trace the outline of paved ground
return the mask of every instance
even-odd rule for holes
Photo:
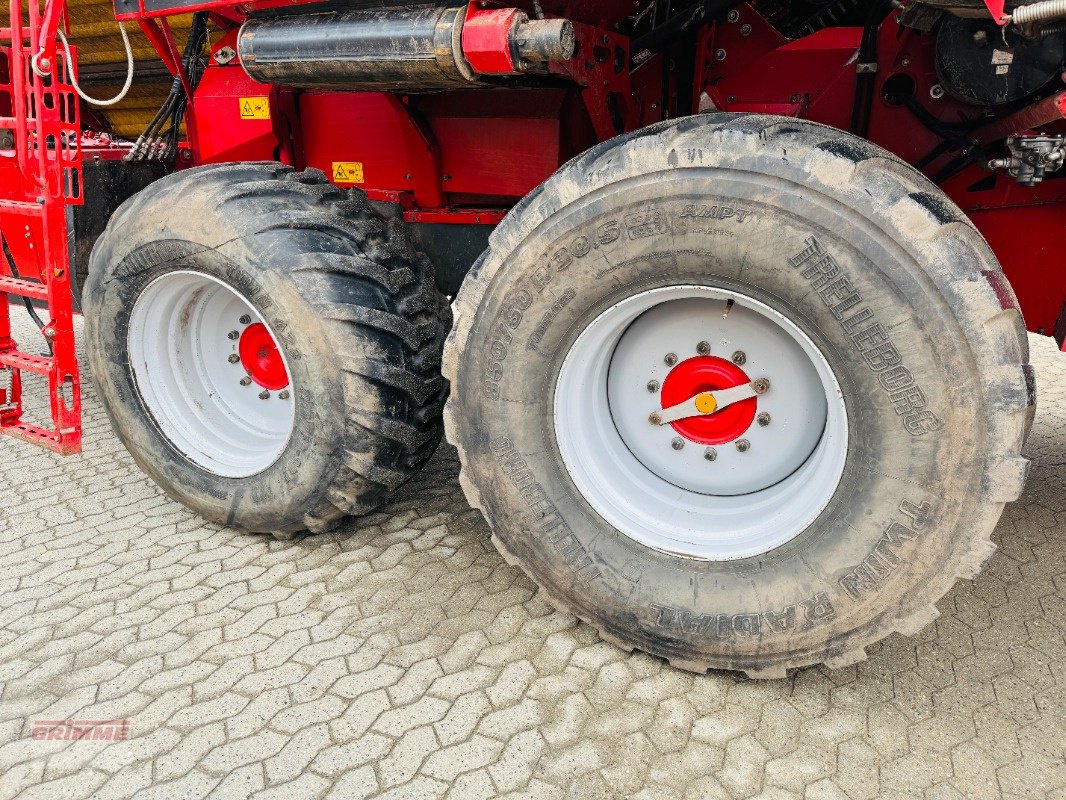
[[[538,598],[532,584],[496,556],[481,518],[466,506],[457,485],[455,452],[444,446],[426,471],[385,510],[329,536],[280,542],[208,525],[168,500],[142,476],[112,436],[92,390],[87,390],[86,455],[65,460],[8,441],[0,442],[0,792],[3,798],[313,798],[407,797],[682,798],[1066,797],[1066,362],[1047,339],[1033,339],[1042,402],[1027,453],[1035,460],[1029,492],[1004,515],[996,536],[1000,549],[983,575],[942,600],[938,622],[914,639],[889,638],[860,666],[834,672],[812,668],[780,682],[753,682],[725,673],[696,678],[645,655],[625,655]],[[129,718],[127,741],[38,741],[30,736],[34,720]]]

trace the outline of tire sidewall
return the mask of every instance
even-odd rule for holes
[[[888,616],[898,616],[953,556],[959,541],[950,534],[968,523],[965,496],[980,491],[984,426],[973,361],[958,322],[914,254],[875,221],[877,209],[852,209],[808,186],[750,171],[690,168],[659,174],[649,170],[590,193],[576,193],[510,249],[482,300],[458,372],[459,437],[469,456],[467,467],[500,542],[551,593],[604,630],[624,632],[628,642],[661,654],[692,658],[694,653],[723,665],[740,666],[780,655],[812,661],[852,649]],[[556,378],[573,341],[603,310],[637,292],[677,284],[708,285],[742,292],[778,310],[799,326],[822,351],[843,390],[850,430],[847,463],[837,492],[817,521],[789,543],[761,556],[729,562],[700,562],[650,550],[612,528],[583,500],[565,468],[555,437],[553,405]],[[936,418],[935,429],[913,435],[851,335],[880,323]],[[873,316],[849,332],[811,282],[791,263],[815,236],[863,300]]]
[[[88,355],[94,378],[112,425],[141,468],[179,502],[193,507],[209,520],[225,525],[237,520],[247,529],[286,532],[305,528],[302,511],[316,507],[344,461],[336,443],[343,441],[344,420],[341,375],[318,327],[315,312],[270,260],[270,252],[257,252],[255,258],[234,259],[166,231],[152,241],[136,244],[115,259],[108,253],[94,254],[101,268],[92,271],[85,287]],[[139,392],[129,360],[128,334],[131,313],[138,298],[156,278],[180,270],[198,272],[223,282],[248,300],[271,329],[285,357],[290,375],[295,416],[291,436],[276,462],[250,477],[225,478],[202,468],[186,458],[160,430]]]

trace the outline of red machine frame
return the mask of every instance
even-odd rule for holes
[[[38,2],[28,3],[25,16],[20,0],[10,0],[9,26],[0,29],[0,132],[5,140],[0,147],[0,232],[3,240],[3,257],[0,261],[0,432],[36,443],[66,455],[81,450],[81,410],[79,370],[75,349],[67,234],[67,207],[81,203],[81,144],[78,102],[62,52],[57,53],[56,33],[64,12],[63,3],[46,3],[43,13]],[[41,329],[49,351],[47,357],[18,349],[11,334],[9,297],[48,304],[49,318]],[[42,376],[48,380],[53,427],[48,429],[23,420],[23,372]]]
[[[861,28],[828,28],[794,41],[787,40],[749,3],[715,19],[701,19],[686,36],[631,60],[631,41],[616,31],[623,5],[611,0],[591,0],[575,13],[576,57],[548,66],[556,84],[539,88],[461,90],[419,95],[289,88],[254,82],[235,59],[238,28],[250,11],[305,4],[312,0],[259,0],[238,6],[220,0],[166,9],[150,8],[138,0],[136,10],[118,17],[138,23],[170,70],[191,94],[186,117],[187,145],[180,151],[177,167],[226,161],[277,160],[300,168],[319,167],[341,185],[361,188],[373,199],[400,204],[407,222],[491,225],[568,159],[617,134],[700,109],[765,113],[809,119],[848,130],[857,89]],[[4,30],[10,78],[0,89],[15,103],[0,123],[14,132],[18,152],[0,151],[4,188],[0,195],[0,227],[10,243],[24,223],[33,255],[20,243],[14,257],[23,280],[0,274],[0,292],[48,299],[55,358],[43,359],[19,353],[10,339],[6,304],[0,304],[0,364],[11,368],[11,388],[0,392],[0,431],[35,439],[67,452],[77,449],[77,372],[70,325],[64,217],[66,206],[82,199],[65,186],[80,167],[76,137],[78,115],[63,112],[72,97],[60,62],[51,83],[34,79],[28,46],[32,41],[45,59],[57,62],[55,36],[64,0],[47,0],[43,17],[32,12],[28,30],[16,29],[16,2],[12,2],[12,28]],[[985,234],[1018,295],[1029,330],[1048,334],[1062,327],[1066,282],[1061,243],[1066,240],[1066,178],[1026,187],[975,162],[941,180],[941,186]],[[941,122],[977,121],[980,111],[951,98],[937,83],[932,36],[897,25],[890,16],[881,27],[867,138],[936,177],[953,157],[936,151],[941,140],[908,109],[889,101],[882,90],[888,80],[905,78],[928,111]],[[478,0],[467,5],[463,50],[476,71],[498,75],[515,70],[506,37],[517,8]],[[1066,91],[1060,91],[1022,110],[979,126],[969,134],[982,144],[997,147],[1010,135],[1066,131]],[[204,10],[222,32],[212,44],[209,64],[195,89],[182,68],[180,49],[166,16]],[[19,369],[47,373],[52,389],[56,431],[48,432],[13,422],[20,419]],[[541,4],[549,16],[565,12],[563,0],[546,0]],[[49,158],[48,136],[64,142],[61,159]],[[1002,1],[985,3],[999,24],[1006,22]],[[57,399],[66,386],[73,390],[72,406]],[[535,3],[516,0],[514,6],[533,14]]]

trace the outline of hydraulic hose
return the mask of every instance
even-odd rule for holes
[[[69,45],[62,29],[57,29],[57,37],[62,42],[64,49],[64,55],[68,71],[68,78],[77,95],[86,102],[92,105],[100,107],[106,107],[114,105],[124,99],[132,84],[134,75],[134,60],[131,45],[123,22],[119,21],[118,24],[125,52],[127,67],[127,72],[124,85],[116,95],[109,99],[97,99],[90,96],[83,91],[75,76],[75,71]],[[34,73],[40,77],[46,77],[49,71],[42,68],[39,63],[41,53],[37,53],[31,59],[31,67]]]
[[[173,80],[170,93],[161,107],[138,138],[124,160],[129,162],[152,161],[168,161],[176,154],[181,125],[188,100],[181,78],[176,76]],[[207,12],[198,12],[193,15],[193,20],[182,58],[182,63],[191,87],[195,89],[203,67],[201,57],[207,38]]]
[[[863,66],[857,76],[850,131],[864,138],[868,138],[870,119],[876,85],[876,73],[878,58],[878,38],[880,27],[893,6],[891,0],[880,0],[871,6],[864,27],[855,67]]]
[[[1066,17],[1066,0],[1043,0],[1043,1],[1016,8],[1011,15],[1011,21],[1018,26]]]

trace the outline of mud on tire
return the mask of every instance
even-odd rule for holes
[[[912,168],[872,144],[823,126],[767,116],[714,114],[663,123],[604,143],[566,165],[506,217],[456,299],[456,324],[446,348],[445,373],[454,387],[445,414],[448,437],[459,449],[466,497],[485,514],[503,556],[529,574],[558,606],[577,615],[619,646],[655,653],[686,669],[726,668],[764,677],[784,676],[786,668],[822,663],[839,667],[864,658],[864,647],[896,631],[912,635],[936,617],[935,604],[958,578],[974,578],[995,548],[989,538],[1004,506],[1021,492],[1028,464],[1019,454],[1035,408],[1027,341],[1015,299],[985,241],[946,196]],[[850,433],[839,483],[818,518],[786,543],[752,557],[698,560],[644,545],[607,522],[578,489],[561,455],[555,407],[560,371],[575,342],[600,314],[640,292],[676,285],[710,286],[742,293],[785,315],[815,343],[840,383]],[[805,256],[813,249],[827,258],[817,270]],[[895,383],[881,379],[888,363],[896,365]]]
[[[305,529],[320,533],[336,526],[346,517],[373,510],[427,461],[442,436],[441,412],[448,388],[440,373],[441,348],[451,321],[448,302],[435,288],[430,262],[411,246],[401,221],[386,222],[360,192],[342,193],[316,169],[299,173],[277,163],[220,164],[176,173],[157,182],[125,203],[115,214],[94,249],[84,294],[89,362],[113,428],[139,464],[170,496],[213,521],[283,536]],[[139,390],[130,361],[130,312],[151,281],[179,270],[205,276],[239,292],[271,329],[286,359],[295,401],[292,434],[275,462],[255,475],[228,479],[190,460],[160,429]]]

